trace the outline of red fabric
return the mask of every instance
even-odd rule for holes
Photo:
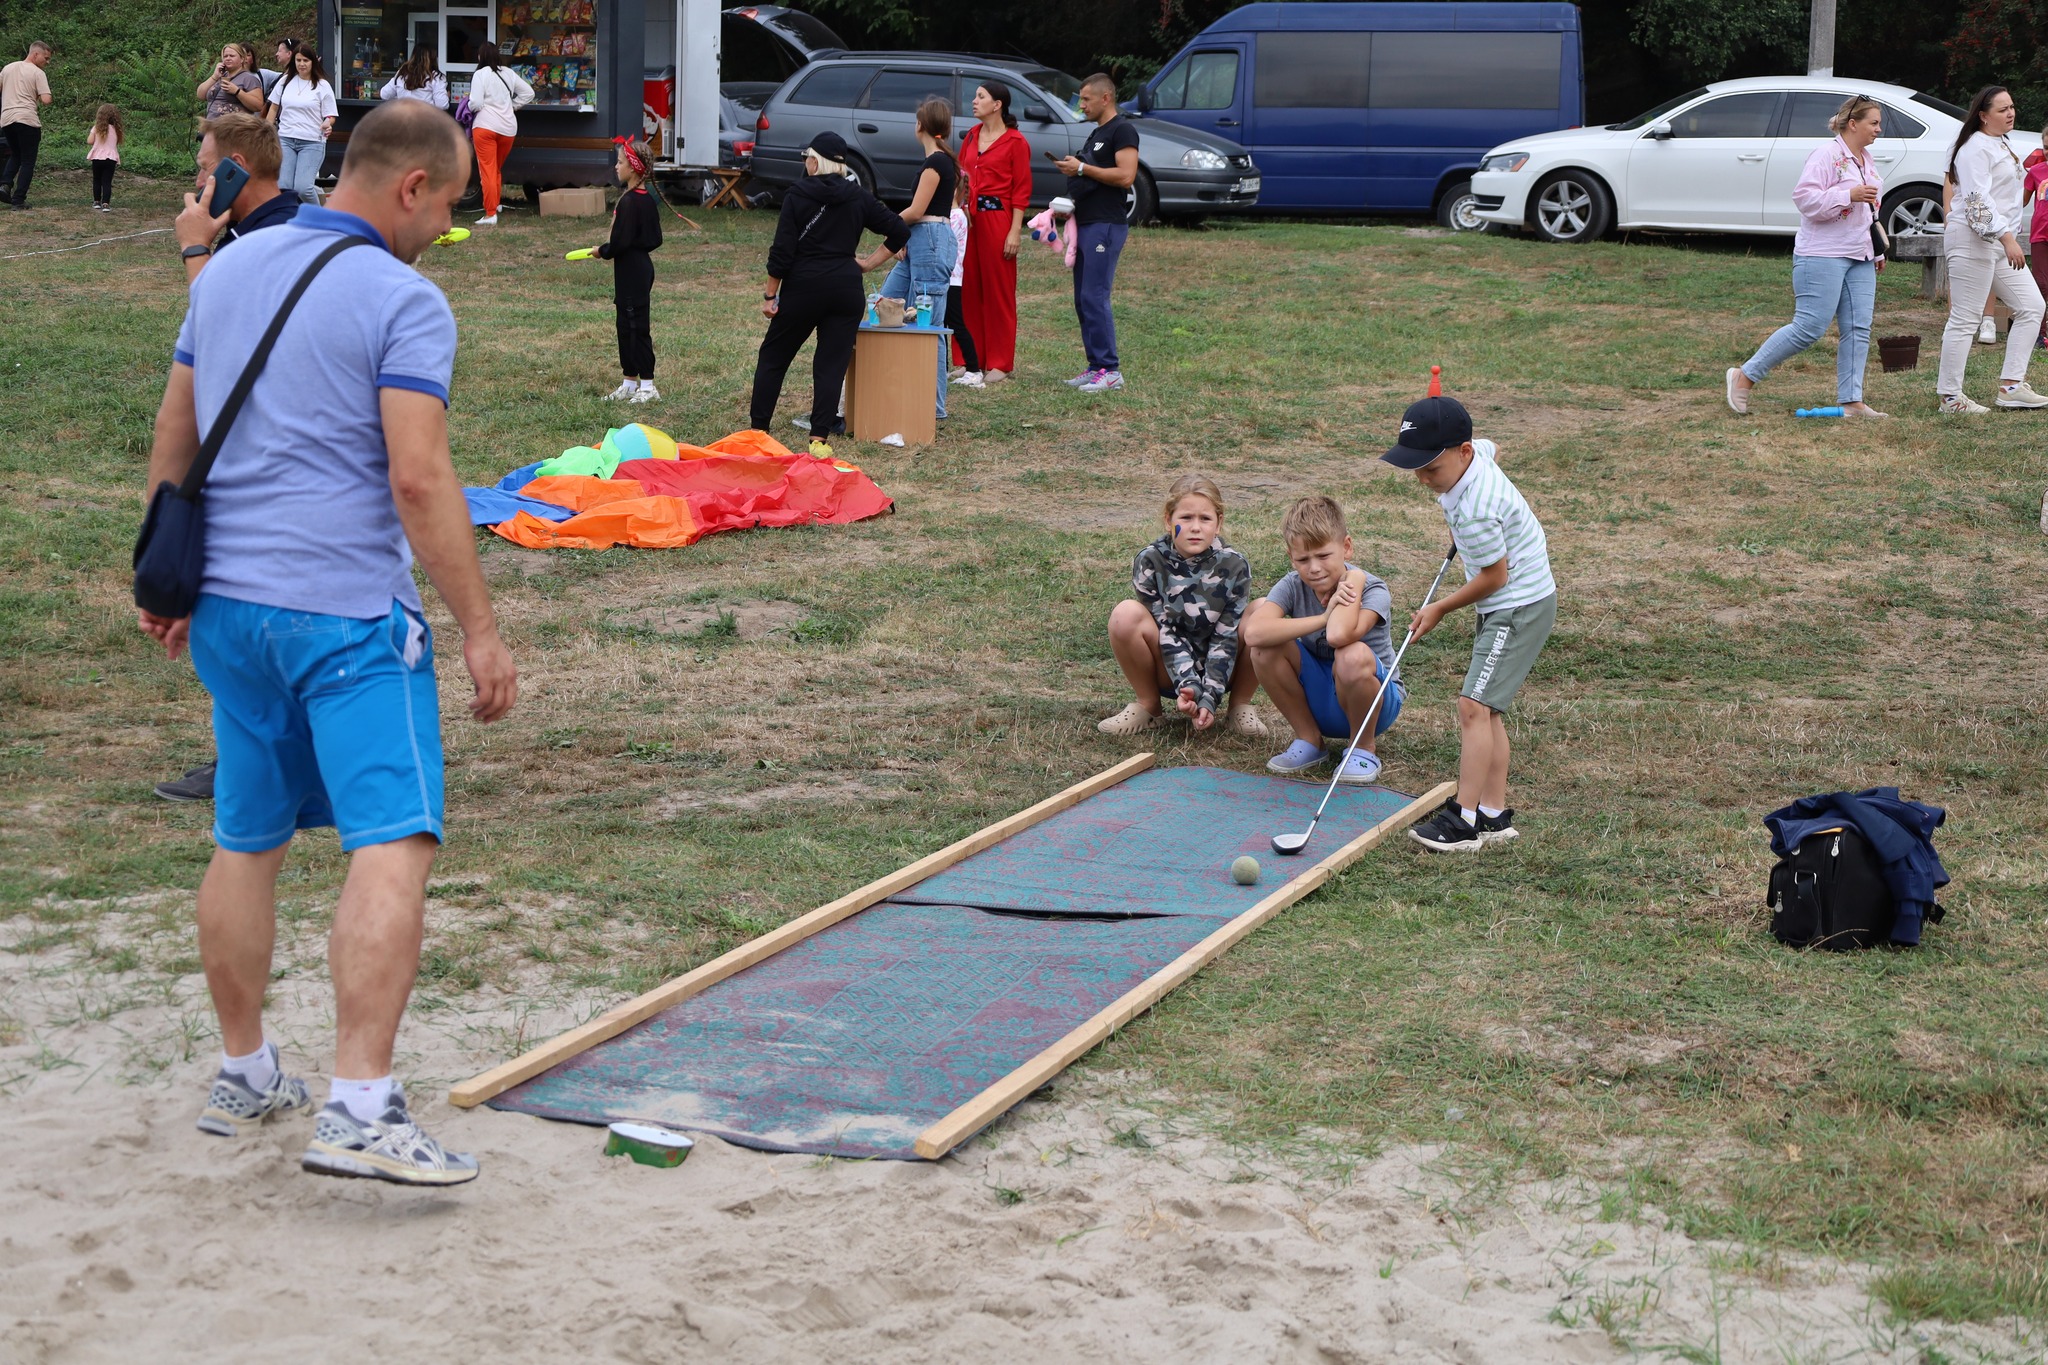
[[[515,139],[480,127],[471,129],[472,139],[482,192],[484,216],[494,216],[499,212],[502,192],[502,169],[511,153]]]
[[[1031,192],[1030,150],[1026,138],[1009,128],[984,152],[979,145],[980,129],[976,126],[965,134],[959,160],[970,184],[969,231],[963,273],[962,306],[984,370],[1014,371],[1017,332],[1017,265],[1014,258],[1006,259],[1002,252],[1013,222],[1013,209],[1028,209]],[[1001,209],[987,212],[975,207],[986,194],[1002,200]]]
[[[493,528],[501,536],[527,547],[605,549],[617,543],[645,549],[684,546],[714,532],[808,524],[845,524],[891,511],[894,502],[856,466],[793,454],[763,431],[747,431],[727,436],[706,448],[678,445],[678,460],[648,459],[622,462],[609,481],[587,476],[550,476],[534,479],[521,490],[523,495],[577,510],[577,516],[553,523],[524,512]]]

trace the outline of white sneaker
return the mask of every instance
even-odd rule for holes
[[[659,399],[661,395],[656,387],[651,382],[637,387],[635,391],[627,401],[634,404],[643,404]]]
[[[1746,415],[1748,411],[1748,391],[1737,387],[1737,379],[1742,373],[1738,367],[1731,367],[1726,372],[1724,383],[1724,396],[1728,407],[1739,415]]]
[[[1161,724],[1162,718],[1159,714],[1148,711],[1136,702],[1131,702],[1117,713],[1099,722],[1097,727],[1100,732],[1113,735],[1132,735],[1154,728]]]
[[[622,401],[632,398],[638,391],[638,385],[636,381],[626,380],[616,389],[603,396],[605,401]]]
[[[963,371],[949,381],[965,388],[980,390],[986,388],[986,383],[981,373],[972,371]]]
[[[1988,413],[1990,409],[1973,401],[1962,393],[1941,397],[1940,412],[1946,415],[1971,415]]]
[[[480,218],[475,223],[480,226],[492,226],[498,224],[498,216],[494,214],[489,216]]]
[[[2023,380],[2006,389],[2002,387],[1994,402],[1999,408],[2034,409],[2048,407],[2048,399],[2035,391]]]
[[[1976,343],[1980,345],[1994,345],[1998,342],[1995,321],[1991,316],[1981,318],[1976,337]]]

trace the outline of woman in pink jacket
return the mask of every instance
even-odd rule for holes
[[[1884,263],[1873,247],[1871,227],[1876,220],[1883,179],[1868,157],[1868,147],[1882,134],[1882,107],[1859,94],[1846,100],[1829,123],[1836,135],[1810,154],[1792,197],[1802,217],[1794,243],[1792,278],[1795,300],[1794,320],[1769,337],[1747,362],[1726,372],[1725,401],[1738,414],[1747,412],[1750,391],[1776,367],[1821,339],[1831,317],[1838,329],[1837,401],[1850,417],[1885,418],[1861,400],[1874,309],[1876,272]]]

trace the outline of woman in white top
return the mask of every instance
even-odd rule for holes
[[[325,159],[327,139],[331,133],[338,111],[334,94],[315,49],[310,43],[302,43],[293,55],[291,70],[274,85],[266,117],[276,126],[283,156],[278,180],[281,190],[296,193],[303,203],[319,204],[319,196],[315,181]]]
[[[1952,152],[1947,178],[1953,190],[1942,243],[1949,273],[1951,311],[1944,331],[1937,389],[1944,414],[1981,414],[1989,410],[1963,394],[1965,366],[1988,289],[2007,304],[2013,313],[1996,405],[2005,408],[2048,408],[2048,401],[2027,384],[2027,368],[2043,319],[2043,296],[2028,271],[2018,234],[2024,230],[2021,160],[2005,140],[2015,123],[2016,108],[2006,87],[1990,86],[1979,92],[1971,104]]]
[[[478,225],[495,225],[501,202],[503,168],[519,131],[516,110],[535,100],[535,91],[517,72],[506,66],[496,45],[487,41],[478,47],[476,64],[467,98],[474,117],[472,136],[485,212]]]
[[[443,109],[449,108],[446,79],[438,69],[433,48],[426,45],[416,47],[411,57],[380,90],[381,100],[408,99],[426,102]]]

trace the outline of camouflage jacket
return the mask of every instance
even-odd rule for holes
[[[1222,543],[1214,546],[1193,560],[1178,552],[1170,537],[1163,536],[1134,556],[1132,581],[1135,595],[1150,611],[1158,625],[1162,658],[1173,689],[1194,688],[1197,706],[1220,712],[1239,652],[1239,623],[1249,601],[1251,570],[1244,555]]]

